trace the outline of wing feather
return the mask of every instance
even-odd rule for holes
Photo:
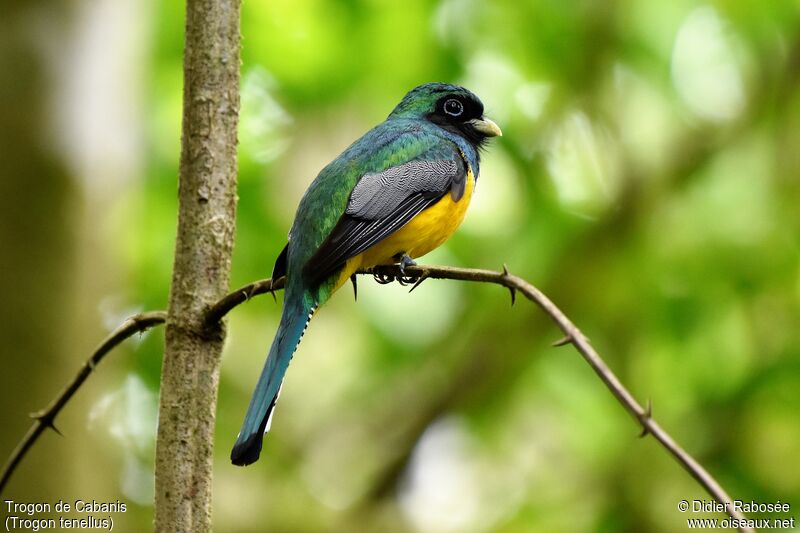
[[[346,209],[331,232],[304,266],[303,273],[306,282],[311,286],[317,286],[342,266],[348,259],[361,253],[398,230],[418,214],[438,201],[446,194],[451,193],[456,200],[461,197],[466,175],[465,165],[459,156],[453,159],[424,160],[420,159],[389,168],[379,173],[368,173],[361,177],[350,196]]]

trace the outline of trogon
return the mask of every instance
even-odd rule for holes
[[[264,433],[268,430],[287,367],[315,311],[360,268],[399,263],[401,268],[415,264],[414,260],[442,244],[462,222],[479,174],[480,150],[488,138],[501,135],[499,127],[484,115],[484,106],[477,96],[463,87],[440,83],[429,83],[413,88],[399,103],[385,121],[365,134],[322,170],[302,197],[285,247],[277,259],[271,276],[274,281],[286,275],[284,302],[281,320],[254,392],[240,432],[231,453],[231,461],[237,465],[249,465],[259,458]]]

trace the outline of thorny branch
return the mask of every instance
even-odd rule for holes
[[[505,266],[501,272],[497,271],[440,266],[422,266],[406,267],[403,273],[397,266],[383,266],[362,270],[359,274],[372,275],[380,283],[398,281],[404,284],[412,284],[411,291],[427,279],[444,279],[497,284],[509,290],[513,304],[518,292],[539,306],[555,323],[565,336],[554,342],[554,346],[573,345],[611,392],[642,428],[641,437],[652,435],[705,490],[718,502],[725,505],[726,512],[732,519],[745,520],[744,516],[733,508],[731,498],[718,482],[653,419],[650,402],[645,409],[637,401],[606,364],[587,339],[565,314],[546,296],[529,282],[510,273]],[[55,430],[54,419],[96,366],[110,350],[130,336],[166,321],[166,315],[162,310],[134,316],[109,335],[84,364],[78,374],[48,408],[34,415],[35,422],[11,455],[2,472],[0,479],[0,492],[4,488],[17,466],[45,429],[49,427]],[[284,277],[273,282],[269,279],[257,281],[233,291],[206,310],[205,326],[214,327],[231,310],[254,296],[283,289]],[[739,526],[740,532],[753,532],[749,527]]]
[[[0,492],[4,489],[10,477],[21,461],[46,428],[50,428],[59,433],[54,423],[56,417],[89,376],[100,361],[115,347],[128,338],[138,333],[165,322],[167,314],[163,311],[155,311],[136,315],[127,319],[122,325],[106,337],[82,366],[74,378],[54,400],[48,407],[41,411],[30,415],[34,420],[32,426],[14,450],[4,467],[0,479]]]

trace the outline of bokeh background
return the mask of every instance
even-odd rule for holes
[[[656,419],[718,478],[736,499],[789,502],[800,519],[800,4],[792,1],[427,1],[253,1],[243,3],[239,206],[232,285],[268,277],[303,191],[323,165],[390,111],[408,89],[427,81],[459,82],[476,92],[506,134],[487,149],[474,203],[460,232],[425,262],[497,269],[503,264],[540,287],[573,318],[640,401],[652,400]],[[280,298],[260,297],[232,312],[224,357],[216,439],[214,519],[217,531],[681,531],[686,526],[677,501],[705,497],[700,487],[651,439],[637,439],[639,429],[574,351],[549,347],[558,333],[540,310],[496,287],[430,280],[414,292],[362,278],[357,303],[347,287],[315,319],[293,361],[262,460],[247,469],[232,467],[227,458],[279,316]],[[29,426],[27,414],[48,404],[106,332],[135,312],[166,307],[174,241],[181,110],[183,3],[146,0],[5,0],[0,7],[0,334],[0,453],[4,458]],[[154,433],[163,332],[158,329],[131,340],[107,358],[56,422],[64,437],[47,432],[20,467],[3,497],[19,501],[124,500],[129,511],[114,518],[116,531],[146,531],[152,523]]]

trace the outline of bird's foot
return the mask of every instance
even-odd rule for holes
[[[408,267],[413,266],[417,266],[417,264],[407,253],[403,253],[398,259],[398,267],[401,275],[397,276],[397,281],[404,286],[417,283],[420,277],[419,275],[407,275],[405,269]]]
[[[383,284],[387,284],[396,281],[404,286],[418,282],[420,276],[406,274],[405,269],[410,266],[416,266],[417,264],[412,258],[405,253],[395,255],[393,259],[397,261],[400,274],[398,275],[394,273],[387,272],[379,267],[377,267],[373,275],[377,282]],[[386,269],[391,269],[391,267],[386,267]]]
[[[405,253],[403,253],[399,260],[399,267],[401,275],[405,276],[405,268],[411,266],[415,266],[418,264],[414,260]]]

